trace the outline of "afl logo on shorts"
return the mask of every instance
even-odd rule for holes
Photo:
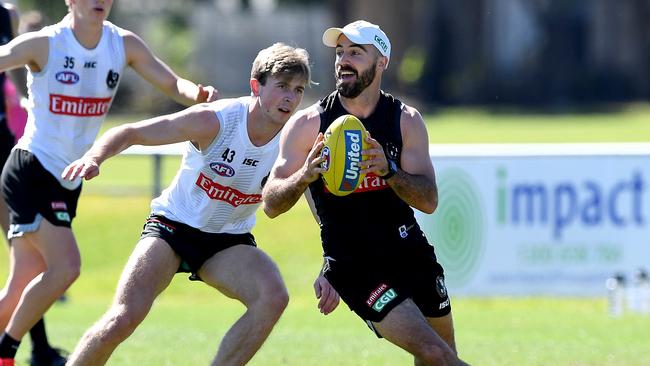
[[[112,69],[108,71],[106,82],[108,88],[113,89],[117,86],[119,79],[119,73],[115,72]]]

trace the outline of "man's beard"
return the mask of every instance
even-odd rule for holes
[[[344,97],[349,98],[355,98],[361,94],[374,80],[376,73],[376,62],[374,62],[372,66],[367,70],[362,73],[352,84],[346,83],[342,81],[337,77],[336,80],[336,88],[339,93]],[[345,71],[355,71],[350,68],[341,68],[338,72]]]

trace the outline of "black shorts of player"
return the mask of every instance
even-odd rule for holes
[[[408,298],[412,299],[425,317],[441,317],[450,313],[451,307],[444,280],[444,272],[442,266],[438,263],[432,246],[428,244],[425,238],[417,238],[413,240],[407,240],[395,243],[394,250],[371,253],[364,257],[346,258],[341,259],[326,257],[324,275],[339,294],[342,300],[380,337],[372,323],[381,321],[395,307]]]
[[[1,177],[2,193],[9,209],[10,222],[9,239],[22,235],[27,232],[35,232],[43,218],[55,226],[71,227],[71,223],[76,214],[77,205],[81,190],[81,185],[73,190],[65,189],[54,176],[46,170],[32,153],[21,149],[13,149],[3,169]]]
[[[177,272],[187,272],[191,273],[190,280],[201,280],[197,273],[203,264],[214,255],[219,252],[236,245],[244,245],[257,246],[254,237],[251,233],[238,234],[220,233],[207,233],[185,224],[171,220],[161,215],[151,214],[147,219],[141,234],[141,239],[148,237],[154,237],[162,239],[168,244],[181,259],[181,263]]]

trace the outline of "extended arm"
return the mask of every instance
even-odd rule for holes
[[[15,38],[7,44],[0,47],[0,71],[5,71],[25,66],[34,72],[38,72],[42,70],[47,62],[49,47],[48,37],[43,35],[39,32],[31,32],[19,36]]]
[[[318,133],[320,118],[316,110],[311,108],[300,112],[286,124],[282,132],[279,157],[276,161],[269,178],[263,189],[263,210],[271,219],[289,210],[298,200],[305,191],[309,184],[317,179],[322,170],[320,164],[323,160],[320,156],[320,151],[323,147],[322,134]]]
[[[155,56],[142,39],[133,33],[127,32],[124,37],[127,61],[128,65],[130,66],[147,81],[179,103],[188,106],[198,103],[209,102],[216,100],[218,96],[216,90],[210,86],[205,87],[178,76],[163,62]]]
[[[80,177],[90,180],[99,174],[99,166],[107,159],[119,153],[132,145],[160,145],[192,140],[199,149],[207,146],[219,132],[219,122],[214,112],[204,104],[194,106],[177,113],[119,126],[109,129],[91,148],[84,156],[67,166],[62,173],[62,178],[71,180]]]
[[[411,206],[425,213],[431,213],[435,211],[438,201],[438,196],[434,170],[429,156],[427,131],[423,119],[416,109],[406,106],[403,111],[401,117],[401,129],[403,143],[401,157],[401,168],[397,169],[397,173],[386,181],[399,197]],[[381,177],[389,172],[387,159],[381,146],[375,139],[367,138],[371,148],[367,151],[372,157],[367,162],[371,166],[361,172],[373,172]]]

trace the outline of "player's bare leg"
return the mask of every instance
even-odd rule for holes
[[[103,317],[88,330],[79,342],[66,365],[86,365],[91,366],[104,365],[118,345],[131,335],[136,328],[144,319],[150,310],[154,300],[170,283],[180,264],[180,259],[167,243],[158,238],[144,238],[138,244],[131,255],[123,271],[119,281],[113,304]]]
[[[39,252],[32,246],[28,244],[19,242],[27,240],[24,238],[14,238],[14,245],[9,247],[10,253],[10,266],[8,278],[4,288],[0,292],[0,329],[5,329],[10,318],[15,308],[19,301],[23,291],[29,282],[33,280],[38,275],[45,270],[45,264]]]
[[[438,335],[457,353],[454,330],[452,313],[451,312],[447,315],[439,318],[426,318],[427,321]]]
[[[382,321],[377,323],[373,323],[375,327],[378,331],[385,339],[411,353],[415,358],[415,366],[436,366],[457,365],[461,366],[467,364],[458,358],[454,349],[448,345],[442,337],[436,333],[427,320],[422,314],[412,300],[406,299],[399,305],[390,311]]]
[[[199,274],[203,281],[219,290],[227,296],[241,301],[247,308],[243,316],[239,318],[226,334],[221,342],[216,356],[212,363],[213,366],[225,366],[244,365],[251,359],[269,335],[288,303],[288,294],[278,269],[269,256],[257,248],[245,245],[237,245],[216,254],[201,267]]]
[[[14,339],[21,339],[76,279],[79,275],[80,269],[80,254],[73,234],[70,228],[55,226],[44,219],[40,223],[38,231],[31,233],[26,233],[23,238],[12,238],[12,245],[17,247],[26,245],[32,247],[39,252],[45,263],[45,271],[31,280],[24,289],[16,308],[6,328],[7,333]]]

